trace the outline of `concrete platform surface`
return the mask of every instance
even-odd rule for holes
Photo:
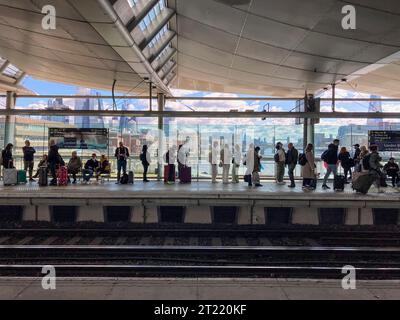
[[[9,198],[63,198],[84,199],[96,197],[97,198],[134,198],[138,199],[147,198],[208,199],[246,199],[250,200],[255,199],[288,199],[315,200],[319,199],[350,200],[400,200],[400,190],[397,188],[385,187],[385,193],[377,193],[372,186],[370,193],[366,195],[357,194],[351,189],[350,185],[346,185],[344,192],[335,192],[332,190],[323,190],[320,183],[316,191],[303,191],[299,182],[293,190],[285,185],[278,185],[273,182],[263,182],[263,187],[255,188],[251,188],[242,182],[238,184],[226,184],[218,183],[214,184],[205,181],[188,184],[181,184],[167,185],[162,182],[153,181],[148,183],[144,183],[140,181],[132,185],[120,185],[110,182],[104,184],[93,182],[87,185],[83,184],[69,185],[65,187],[40,187],[35,183],[29,183],[25,185],[11,186],[0,186],[0,199]]]
[[[357,281],[355,290],[346,290],[342,289],[340,280],[253,279],[208,279],[200,278],[196,279],[122,278],[63,278],[57,279],[55,290],[44,290],[41,286],[41,278],[0,278],[0,299],[13,300],[23,299],[28,300],[36,299],[41,300],[73,299],[84,300],[90,299],[111,300],[117,299],[142,300],[265,300],[349,300],[358,299],[375,300],[400,299],[400,281],[395,280],[381,281]]]

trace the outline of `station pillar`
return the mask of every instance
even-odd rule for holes
[[[7,114],[5,118],[4,135],[4,146],[5,146],[9,143],[10,143],[14,144],[15,136],[15,116],[13,115]],[[15,93],[11,91],[7,91],[6,100],[6,109],[7,111],[11,110],[15,108]]]
[[[306,122],[307,120],[307,143],[310,143],[314,145],[315,148],[314,142],[315,130],[315,128],[314,119],[305,119]]]
[[[158,149],[157,174],[157,178],[159,181],[162,179],[163,169],[163,149],[164,133],[163,135],[164,129],[164,119],[163,115],[158,115],[158,136],[159,144]],[[158,110],[159,112],[163,112],[165,108],[165,94],[163,93],[158,93],[157,98],[158,106]]]

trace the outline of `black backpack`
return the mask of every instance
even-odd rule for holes
[[[328,156],[329,150],[325,150],[322,154],[321,156],[321,160],[325,161],[326,162],[328,158]]]
[[[362,165],[364,170],[369,170],[371,169],[370,164],[370,160],[371,154],[369,154],[365,156],[362,160]]]
[[[144,153],[142,153],[141,152],[140,157],[141,162],[145,162],[146,161],[146,157]]]
[[[306,165],[308,161],[307,160],[306,155],[303,153],[299,155],[298,164],[302,166]]]
[[[120,184],[128,184],[129,180],[129,178],[128,174],[123,174],[121,178],[120,179]]]
[[[278,163],[280,158],[278,153],[277,152],[274,156],[274,160],[277,164]]]

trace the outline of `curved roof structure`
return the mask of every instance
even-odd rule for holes
[[[286,97],[302,96],[305,90],[314,92],[346,79],[357,90],[391,96],[400,96],[399,56],[400,48],[400,7],[397,0],[376,1],[372,0],[278,0],[70,0],[0,0],[0,54],[34,77],[96,88],[110,89],[116,79],[116,89],[121,92],[142,93],[149,89],[145,79],[150,79],[160,91],[169,93],[169,87],[192,90],[236,93]],[[48,4],[54,5],[57,10],[57,30],[43,30],[41,26],[42,15],[41,7]],[[342,8],[346,5],[354,5],[356,9],[356,30],[343,30],[341,22],[343,17]]]

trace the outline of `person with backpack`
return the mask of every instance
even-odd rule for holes
[[[354,164],[353,160],[350,156],[350,154],[347,150],[346,147],[342,147],[338,156],[338,160],[340,161],[341,167],[342,167],[344,171],[345,183],[347,184],[349,183],[347,179],[348,173],[349,175],[350,180],[352,176],[351,169],[351,168]]]
[[[313,151],[313,144],[308,144],[305,150],[305,154],[300,155],[299,159],[299,163],[302,167],[303,186],[302,185],[303,190],[314,190],[316,187],[316,178],[317,180],[316,170],[315,159]]]
[[[127,175],[126,171],[127,167],[127,159],[130,157],[128,148],[124,146],[123,142],[121,141],[118,148],[116,148],[115,155],[117,159],[117,180],[116,184],[120,184],[121,174],[121,170],[123,171],[123,175]]]
[[[10,169],[14,168],[12,151],[13,147],[13,145],[12,143],[8,143],[5,148],[6,149],[2,150],[2,164],[5,170],[6,169]]]
[[[290,188],[294,188],[295,186],[294,173],[298,160],[299,155],[297,149],[294,147],[293,143],[289,143],[288,146],[288,150],[285,157],[287,166],[288,166],[288,173],[291,184],[287,186]]]
[[[275,165],[276,179],[276,183],[280,185],[286,184],[283,180],[285,171],[285,167],[286,157],[285,151],[281,142],[278,142],[275,147],[277,151],[276,152],[274,156]]]
[[[33,178],[34,158],[34,153],[35,155],[36,151],[32,146],[31,148],[30,141],[28,140],[25,141],[25,145],[22,149],[23,152],[24,168],[25,171],[29,171],[29,181],[34,182],[32,181],[36,181]]]
[[[327,169],[326,173],[324,177],[322,188],[325,189],[330,189],[329,185],[328,187],[327,184],[327,180],[332,172],[335,177],[337,174],[338,150],[338,145],[334,143],[333,143],[329,145],[327,150],[321,155],[321,159],[327,164]],[[334,140],[337,141],[339,140]]]
[[[370,153],[365,157],[364,156],[363,163],[364,169],[368,169],[370,174],[371,174],[375,177],[375,181],[374,183],[378,190],[378,193],[383,193],[383,190],[381,190],[381,184],[382,172],[381,170],[383,167],[381,163],[382,159],[378,151],[378,146],[376,145],[371,145],[369,149],[370,149]]]
[[[211,171],[212,183],[217,183],[218,168],[219,162],[220,151],[219,150],[219,145],[218,141],[214,141],[212,147],[212,148],[209,154],[209,162],[211,166]]]
[[[387,175],[387,176],[391,177],[392,181],[392,187],[396,187],[396,185],[400,182],[399,171],[399,165],[395,162],[395,158],[391,157],[388,162],[384,165],[383,170]]]
[[[147,145],[143,145],[142,152],[140,155],[140,159],[143,167],[143,182],[149,182],[149,180],[147,178],[148,169],[150,165],[151,161],[150,154],[148,150],[148,146]]]
[[[50,140],[49,144],[48,161],[50,171],[52,178],[51,182],[50,183],[51,186],[57,186],[57,175],[56,171],[58,166],[62,166],[66,165],[58,151],[59,149],[57,145],[56,145],[54,140]]]
[[[260,177],[259,173],[261,172],[261,161],[262,157],[260,154],[260,148],[258,145],[254,150],[254,166],[251,180],[254,183],[255,187],[262,187],[262,185],[260,182]]]

